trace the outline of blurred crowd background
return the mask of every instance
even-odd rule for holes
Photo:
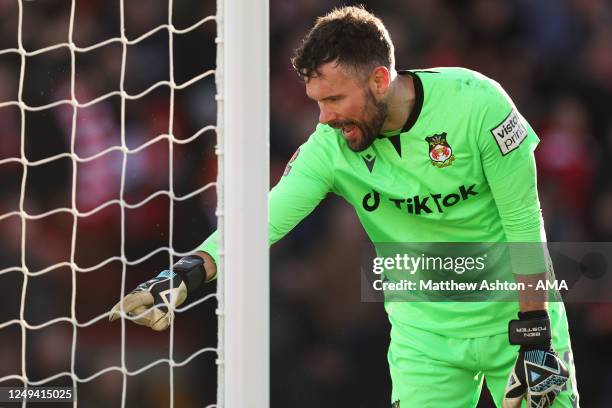
[[[177,85],[215,66],[215,23],[209,22],[187,33],[173,36],[173,61],[169,55],[169,35],[164,29],[126,47],[125,67],[119,41],[75,55],[73,71],[69,47],[59,47],[24,58],[23,88],[20,84],[21,56],[13,52],[0,54],[0,284],[0,324],[22,317],[35,326],[73,313],[80,327],[64,322],[24,331],[16,323],[0,329],[0,377],[25,372],[33,382],[73,369],[81,380],[78,390],[81,407],[120,407],[123,376],[117,370],[91,377],[107,367],[125,365],[130,373],[170,355],[180,363],[200,348],[216,345],[215,301],[202,302],[178,317],[170,351],[170,333],[156,333],[132,324],[126,325],[123,357],[120,324],[93,320],[118,302],[123,274],[127,291],[172,263],[166,246],[180,253],[191,251],[215,228],[215,188],[186,200],[170,202],[167,195],[150,196],[159,190],[171,190],[179,197],[215,180],[214,132],[206,132],[189,143],[169,145],[167,138],[141,147],[168,132],[183,140],[216,121],[214,77],[207,77],[175,93],[171,110],[169,86],[163,85],[123,104],[117,94],[76,110],[69,103],[21,113],[18,106],[2,103],[20,100],[32,108],[71,98],[71,82],[80,105],[121,89],[136,96],[169,77],[171,63]],[[542,139],[537,154],[540,197],[549,241],[612,241],[612,118],[612,3],[606,0],[406,0],[360,2],[384,20],[395,44],[397,68],[405,69],[463,65],[498,80]],[[332,196],[271,251],[271,394],[273,407],[388,407],[390,388],[386,359],[389,326],[381,303],[360,303],[359,254],[366,238],[350,206]],[[289,157],[316,127],[318,113],[288,61],[294,49],[315,18],[341,3],[318,0],[271,0],[271,184],[277,182]],[[121,35],[119,0],[76,0],[72,32],[69,0],[24,1],[21,41],[28,52],[73,40],[76,47],[87,47]],[[610,407],[612,378],[605,362],[612,360],[612,307],[608,304],[583,303],[567,305],[582,407]],[[215,354],[203,352],[186,366],[173,369],[175,407],[201,407],[215,402],[216,382]],[[168,407],[170,375],[168,363],[161,363],[140,374],[126,376],[127,407]],[[125,2],[124,36],[131,41],[169,21],[167,0],[131,0]],[[216,12],[213,1],[177,0],[173,2],[173,25],[181,30]],[[18,1],[0,0],[0,49],[18,48]],[[34,216],[74,206],[84,217],[63,210],[25,221],[14,212],[21,210]],[[45,385],[70,385],[70,377],[62,376]],[[21,267],[33,272],[47,271],[24,281]],[[79,161],[62,156],[48,162],[44,159],[73,151]],[[493,407],[485,391],[479,408]],[[131,207],[104,204],[122,198]],[[26,364],[22,367],[22,338],[25,334]],[[128,263],[124,269],[120,260],[103,261],[124,256]],[[198,296],[215,291],[210,284]],[[20,385],[12,379],[0,385]]]

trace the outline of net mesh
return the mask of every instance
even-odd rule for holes
[[[82,347],[88,355],[105,354],[107,340],[100,333],[107,330],[108,309],[137,282],[149,278],[162,263],[172,264],[176,256],[191,254],[206,231],[194,231],[192,239],[181,239],[177,245],[177,206],[193,207],[203,203],[211,210],[202,217],[214,218],[214,205],[203,196],[214,194],[214,152],[200,156],[199,149],[212,148],[217,128],[212,124],[200,126],[182,139],[176,133],[189,131],[195,125],[180,115],[199,115],[198,104],[215,105],[214,99],[203,102],[201,93],[210,95],[210,86],[202,83],[214,79],[215,69],[203,69],[180,81],[175,68],[177,37],[215,28],[215,15],[200,17],[187,26],[177,27],[173,16],[178,7],[173,0],[164,1],[167,21],[131,38],[126,34],[127,21],[142,21],[138,7],[160,7],[143,1],[130,8],[124,0],[117,2],[119,35],[83,47],[74,43],[76,0],[64,2],[70,6],[65,12],[68,21],[67,40],[28,50],[23,32],[31,1],[16,1],[16,47],[0,47],[0,57],[18,58],[16,99],[0,100],[0,124],[6,125],[0,146],[0,181],[14,184],[16,204],[6,197],[0,205],[0,225],[3,239],[12,241],[1,255],[0,277],[8,278],[1,287],[19,300],[18,315],[8,319],[13,306],[1,306],[0,337],[5,339],[3,361],[20,360],[0,371],[0,386],[43,386],[72,384],[76,390],[75,406],[97,406],[93,403],[81,404],[87,397],[81,386],[104,377],[109,373],[120,375],[121,381],[106,379],[98,386],[100,395],[119,386],[121,399],[111,404],[107,399],[100,406],[129,406],[128,379],[163,367],[166,377],[158,375],[151,389],[164,388],[170,406],[192,405],[194,398],[176,387],[175,369],[186,366],[207,353],[216,358],[217,347],[201,347],[176,355],[175,323],[163,338],[167,345],[167,355],[147,361],[153,353],[141,352],[148,347],[156,349],[157,343],[143,347],[154,334],[131,328],[128,315],[121,319],[119,349],[109,349],[119,355],[119,362],[96,370],[90,369],[97,365],[76,352]],[[156,47],[165,42],[167,60],[162,62],[149,57],[157,55],[146,49],[136,56],[144,70],[132,76],[138,79],[149,77],[146,63],[166,65],[167,78],[156,80],[141,91],[132,91],[128,85],[128,50],[150,42]],[[107,246],[119,251],[88,266],[79,262],[81,241],[86,247],[87,235],[111,228],[114,222],[120,238]],[[60,72],[67,71],[67,81],[57,81],[47,90],[36,77],[30,82],[26,70],[35,71],[36,58],[54,53],[68,53],[68,64]],[[46,289],[48,298],[59,303],[62,291],[53,292],[55,286],[68,288],[69,313],[35,324],[28,317],[28,309],[48,308],[42,294]],[[134,245],[131,239],[146,241],[146,232],[130,232],[133,224],[155,222],[156,218],[163,220],[156,230],[167,245]],[[103,70],[115,66],[118,71],[118,88],[96,95],[96,70]],[[48,137],[49,117],[65,138],[66,151],[59,152],[35,146]],[[62,230],[67,238],[67,258],[43,267],[44,262],[29,259],[38,250],[52,253],[44,259],[54,259],[53,250],[63,247],[54,240],[61,235]],[[54,344],[69,341],[68,363],[64,370],[41,376],[47,358],[51,367],[61,367],[56,361],[62,354],[53,352]],[[101,303],[94,317],[81,318],[78,310],[90,291],[100,292]],[[176,310],[178,318],[217,297],[213,291]],[[67,324],[71,334],[66,336],[50,333],[36,340],[35,332]],[[130,104],[148,99],[155,98],[137,118],[129,117]],[[156,116],[146,131],[130,129],[131,123],[148,115]],[[53,168],[62,164],[67,181],[64,187],[55,184]],[[187,174],[203,163],[213,168],[205,177]],[[8,70],[0,59],[0,84],[10,88]],[[90,74],[79,74],[77,64],[82,57],[89,59]],[[35,279],[52,275],[45,288],[34,291]],[[105,7],[99,5],[82,24],[96,25],[96,13]],[[112,279],[99,274],[115,270],[120,285],[108,283]],[[133,349],[139,367],[131,368],[127,359]],[[167,180],[164,188],[149,181],[158,176]],[[0,17],[10,19],[10,7],[2,5]],[[54,190],[66,191],[65,203],[55,194],[44,194]],[[197,53],[192,40],[181,53]],[[10,108],[18,110],[18,120],[10,122]],[[120,47],[116,59],[107,51],[112,46]],[[90,251],[106,246],[100,242],[89,243]],[[135,341],[129,348],[127,336],[133,329]],[[98,328],[91,334],[78,335],[97,324]],[[197,181],[184,183],[178,180],[190,176]],[[112,234],[101,233],[97,238],[102,241]],[[190,217],[182,216],[181,222],[190,221]],[[113,297],[103,297],[114,289]],[[185,98],[177,94],[187,90]],[[199,406],[217,406],[199,402]],[[44,36],[43,26],[37,34]],[[86,342],[97,337],[93,345]],[[215,384],[214,377],[206,382]],[[19,263],[10,265],[12,258]]]

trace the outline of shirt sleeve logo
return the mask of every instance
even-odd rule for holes
[[[528,133],[521,117],[515,108],[513,109],[504,120],[497,126],[491,130],[491,132],[501,152],[504,156],[517,149],[526,137]]]
[[[450,166],[454,162],[455,158],[454,154],[452,153],[452,149],[446,139],[448,133],[444,132],[443,133],[430,136],[425,138],[429,146],[429,156],[433,165],[439,168]]]
[[[300,150],[300,148],[299,147],[290,159],[286,166],[284,171],[283,176],[287,176],[291,170],[292,168],[291,164],[295,161],[299,154]]]

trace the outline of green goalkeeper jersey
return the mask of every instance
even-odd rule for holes
[[[536,184],[536,171],[533,153],[539,139],[498,83],[476,72],[460,68],[438,68],[430,70],[401,71],[399,75],[412,75],[415,91],[415,105],[403,128],[380,136],[363,152],[350,150],[340,130],[321,124],[290,160],[284,175],[269,195],[269,231],[271,244],[278,241],[315,208],[330,191],[339,195],[353,206],[369,238],[375,243],[430,242],[540,242],[545,240]],[[479,337],[507,332],[508,319],[517,317],[518,304],[514,302],[386,302],[385,307],[391,321],[453,337]],[[217,233],[208,238],[199,249],[217,257]],[[551,314],[564,313],[559,304],[550,304]]]

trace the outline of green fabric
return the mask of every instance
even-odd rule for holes
[[[422,88],[422,107],[417,103],[413,112],[414,125],[403,128],[398,136],[385,135],[379,138],[366,151],[355,153],[348,148],[340,130],[320,124],[290,162],[285,175],[269,194],[269,231],[271,244],[278,241],[315,208],[330,191],[337,194],[353,205],[362,224],[372,242],[538,242],[544,239],[542,218],[536,188],[536,172],[533,152],[539,140],[533,130],[516,110],[510,99],[497,83],[476,72],[460,68],[440,68],[435,70],[406,73],[413,76],[418,94]],[[450,337],[475,337],[506,333],[508,320],[516,316],[518,306],[517,302],[431,303],[387,302],[385,307],[392,320]],[[513,259],[515,273],[543,273],[547,269],[542,251],[533,251],[529,255],[518,253]],[[512,119],[517,118],[512,128],[522,141],[513,145],[497,144],[495,133],[501,124]],[[199,248],[217,259],[217,235],[213,234]],[[439,143],[429,143],[436,135]]]
[[[518,354],[518,346],[509,346],[507,333],[466,339],[448,337],[411,327],[406,327],[400,322],[395,322],[392,326],[388,358],[392,383],[392,403],[399,400],[399,407],[445,408],[465,408],[476,407],[484,379],[497,407],[501,407],[507,380]],[[551,314],[551,323],[553,330],[553,345],[561,358],[565,361],[571,376],[567,384],[567,389],[559,394],[552,408],[575,408],[579,406],[571,347],[564,311],[561,308]],[[524,401],[522,407],[527,407]]]

